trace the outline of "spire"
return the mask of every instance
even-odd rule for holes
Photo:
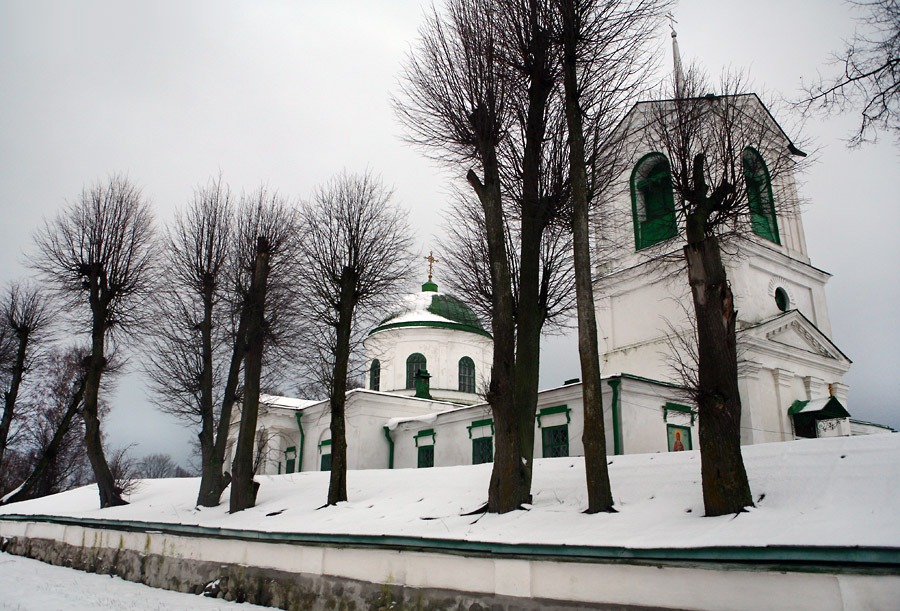
[[[684,76],[677,38],[677,33],[674,28],[676,21],[673,14],[671,12],[666,15],[670,22],[673,51],[674,71],[675,97],[677,99],[682,98],[684,87]]]

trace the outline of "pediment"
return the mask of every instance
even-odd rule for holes
[[[849,360],[826,335],[801,314],[795,310],[746,330],[759,338],[764,338],[770,342],[826,358],[841,361],[849,362]]]

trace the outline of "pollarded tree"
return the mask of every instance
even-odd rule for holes
[[[612,511],[613,501],[608,475],[599,350],[594,298],[589,219],[594,197],[608,189],[610,183],[621,171],[622,137],[615,129],[629,103],[645,83],[653,63],[648,43],[652,41],[653,29],[668,6],[667,0],[555,0],[562,73],[572,208],[571,225],[574,249],[574,267],[578,317],[578,343],[583,385],[585,424],[584,444],[588,495],[588,512]]]
[[[860,27],[842,52],[834,56],[833,64],[839,66],[839,74],[829,78],[818,78],[805,88],[806,97],[797,103],[807,111],[818,110],[828,113],[861,107],[859,127],[850,139],[852,146],[876,139],[878,130],[887,130],[900,138],[900,3],[896,0],[848,0],[860,13],[858,20]]]
[[[153,219],[150,207],[138,188],[123,176],[112,176],[107,181],[84,189],[79,199],[70,204],[51,221],[47,221],[35,236],[37,252],[32,259],[33,265],[56,294],[70,316],[72,327],[88,330],[91,348],[86,369],[83,402],[86,450],[98,485],[101,507],[125,504],[103,451],[99,405],[101,380],[106,370],[110,345],[136,329],[146,312],[146,305],[154,283]]]
[[[466,173],[466,179],[478,198],[484,219],[485,239],[490,282],[490,315],[493,340],[492,376],[486,397],[494,415],[496,430],[493,472],[488,503],[489,511],[509,512],[520,505],[528,491],[522,489],[526,476],[522,464],[522,448],[516,425],[513,392],[515,353],[515,310],[502,196],[500,149],[510,130],[511,112],[508,88],[511,81],[510,66],[504,56],[501,27],[494,4],[481,0],[455,0],[447,3],[444,17],[435,9],[421,28],[419,48],[408,59],[401,85],[403,98],[393,103],[398,115],[409,131],[411,141],[420,145],[434,158]]]
[[[236,226],[235,259],[232,282],[237,292],[241,319],[236,340],[243,349],[244,375],[241,415],[232,468],[230,511],[235,512],[254,506],[258,485],[254,480],[254,453],[257,443],[257,425],[264,361],[277,361],[279,349],[287,348],[289,336],[297,334],[282,320],[301,316],[299,309],[286,306],[292,299],[296,278],[297,248],[302,241],[296,210],[279,195],[261,188],[251,195],[242,197]]]
[[[553,12],[548,0],[450,0],[443,16],[435,12],[422,28],[419,48],[408,60],[403,82],[404,100],[394,103],[410,134],[410,139],[463,174],[481,205],[489,275],[494,354],[491,383],[487,396],[494,416],[496,452],[488,498],[488,510],[505,513],[529,501],[531,481],[541,333],[550,313],[549,277],[543,274],[548,242],[555,242],[567,203],[564,141],[553,137],[563,122],[561,107],[554,102],[559,85],[559,69],[553,34]]]
[[[36,354],[46,337],[51,318],[49,303],[44,295],[36,285],[12,283],[7,288],[0,306],[0,369],[0,378],[2,382],[4,397],[3,414],[0,420],[0,472],[4,467],[4,458],[19,397],[21,384],[34,363]]]
[[[226,444],[233,405],[237,401],[244,348],[241,330],[246,327],[246,310],[232,288],[231,275],[235,252],[235,202],[227,186],[220,178],[195,191],[192,201],[176,215],[168,229],[161,248],[169,271],[168,280],[153,300],[157,319],[164,322],[154,327],[146,367],[159,408],[198,428],[201,464],[201,479],[197,502],[200,506],[216,506],[231,478],[224,472]]]
[[[734,301],[722,256],[722,243],[739,244],[740,240],[752,239],[781,244],[777,218],[795,213],[796,197],[785,186],[804,154],[794,145],[755,94],[737,93],[746,87],[739,76],[725,77],[720,95],[712,95],[707,81],[695,70],[677,81],[675,99],[641,103],[633,109],[628,127],[639,137],[642,150],[656,151],[642,159],[633,171],[636,243],[650,252],[668,250],[681,225],[684,229],[683,255],[693,299],[696,339],[697,385],[693,392],[698,412],[704,503],[707,516],[736,513],[753,504],[740,449],[741,402],[738,385],[738,357]]]
[[[330,396],[332,459],[327,503],[331,505],[347,500],[347,475],[345,417],[344,413],[353,338],[359,333],[360,321],[394,301],[400,288],[407,282],[411,263],[410,249],[412,240],[405,212],[391,203],[391,191],[384,187],[380,178],[368,172],[364,174],[340,174],[318,189],[312,201],[303,207],[301,214],[304,239],[301,252],[298,291],[311,322],[309,337],[329,370],[324,375]]]

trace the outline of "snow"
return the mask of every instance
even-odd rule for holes
[[[46,610],[87,611],[105,610],[128,611],[263,611],[269,608],[255,605],[231,603],[222,600],[158,589],[108,576],[82,572],[72,569],[50,565],[36,560],[0,553],[0,611],[42,611]]]
[[[304,409],[312,405],[314,405],[323,401],[322,399],[314,400],[308,400],[274,395],[262,394],[260,396],[260,402],[267,405],[299,410]]]
[[[454,321],[433,313],[428,310],[432,303],[433,298],[442,294],[434,291],[425,291],[404,296],[398,309],[402,312],[380,324],[390,324],[424,322],[435,322],[454,323]]]
[[[218,508],[195,508],[197,479],[144,480],[132,495],[130,505],[99,510],[97,491],[93,486],[0,508],[0,519],[4,513],[53,515],[185,524],[268,532],[335,533],[370,535],[391,535],[498,542],[631,547],[636,548],[779,545],[900,547],[900,522],[896,518],[900,504],[900,434],[791,441],[743,447],[745,462],[756,507],[737,516],[703,517],[699,451],[610,457],[610,476],[618,513],[587,515],[582,458],[538,459],[535,464],[532,505],[525,511],[479,516],[464,515],[484,505],[492,465],[420,469],[352,471],[348,475],[349,502],[324,508],[329,473],[315,472],[256,477],[261,484],[257,507],[229,515],[227,490]]]

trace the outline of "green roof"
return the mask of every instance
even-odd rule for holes
[[[458,298],[437,292],[437,285],[431,281],[422,286],[422,292],[408,296],[396,311],[381,321],[369,334],[388,329],[406,327],[424,327],[453,329],[491,337],[471,308]]]

